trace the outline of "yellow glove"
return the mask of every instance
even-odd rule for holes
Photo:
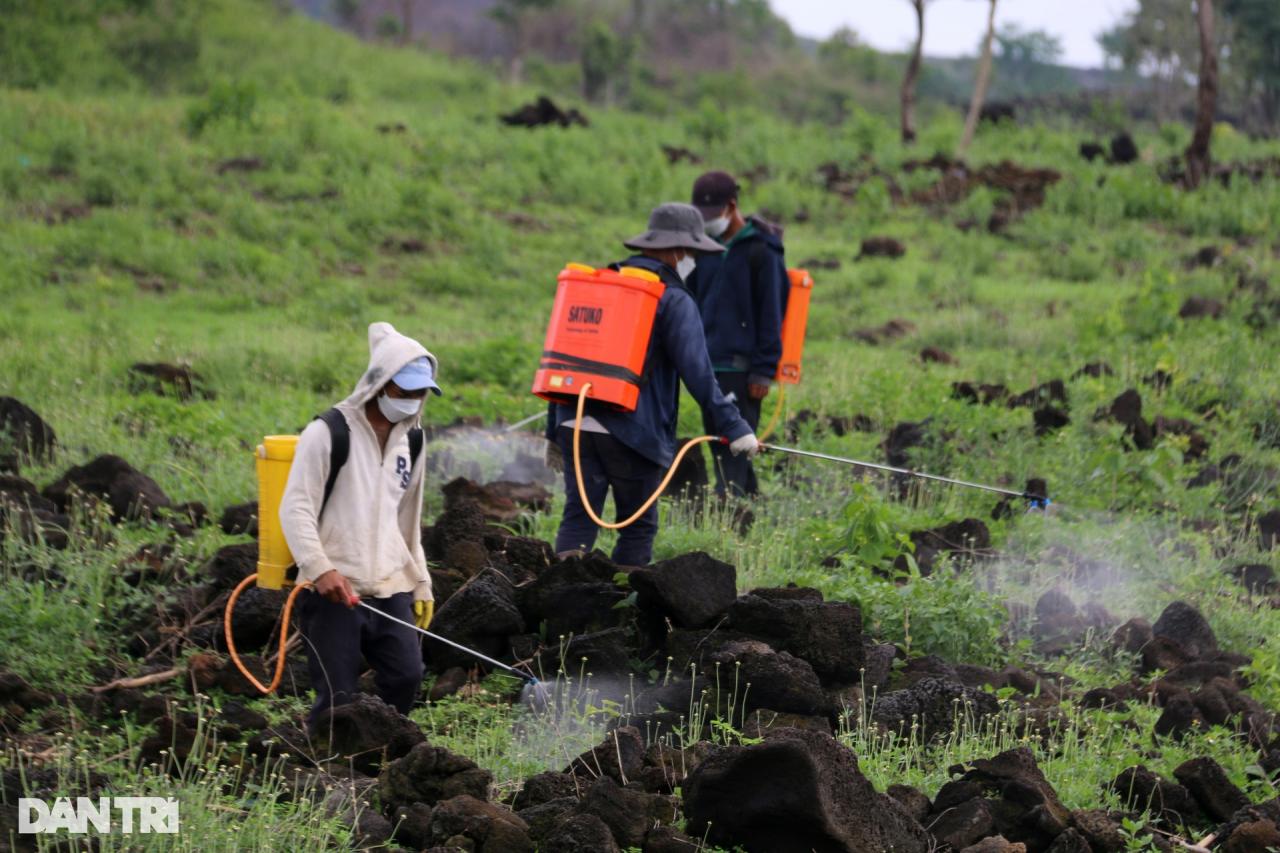
[[[434,613],[434,600],[423,600],[414,601],[413,606],[415,617],[415,624],[420,628],[424,630],[428,628],[433,617]]]

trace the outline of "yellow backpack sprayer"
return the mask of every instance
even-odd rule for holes
[[[261,693],[270,694],[278,688],[283,676],[292,611],[298,594],[312,585],[308,582],[296,582],[296,567],[280,522],[279,513],[298,441],[296,435],[278,435],[264,437],[255,454],[258,488],[259,553],[256,572],[245,577],[231,592],[224,610],[224,634],[229,655],[239,672]],[[292,587],[284,606],[274,673],[270,682],[264,685],[248,670],[235,647],[232,620],[235,604],[244,590],[254,583],[260,588],[276,590]],[[430,631],[392,616],[365,603],[356,596],[349,602],[411,629],[431,639],[454,648],[519,678],[524,684],[520,701],[536,708],[546,707],[548,700],[545,689],[536,677]],[[320,512],[324,509],[349,450],[349,428],[343,415],[335,408],[319,416],[329,426],[331,437],[330,468]],[[424,438],[421,428],[414,428],[409,434],[411,469],[422,450]]]

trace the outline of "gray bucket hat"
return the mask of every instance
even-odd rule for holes
[[[625,241],[623,246],[637,250],[646,249],[657,250],[677,248],[706,252],[722,252],[725,246],[706,236],[704,220],[698,209],[689,204],[670,202],[657,206],[650,214],[647,232]]]

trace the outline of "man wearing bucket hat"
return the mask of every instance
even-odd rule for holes
[[[710,355],[721,390],[730,398],[753,429],[758,428],[763,398],[769,393],[782,353],[782,324],[789,287],[780,228],[756,216],[744,216],[739,208],[739,186],[731,174],[714,170],[699,177],[692,188],[692,200],[704,219],[707,234],[718,241],[717,250],[700,256],[689,284],[700,309]],[[726,453],[722,447],[712,446],[716,472],[716,487],[718,495],[754,496],[759,489],[751,460]]]
[[[357,599],[399,619],[426,628],[434,608],[431,582],[421,541],[424,470],[420,416],[426,393],[442,394],[435,380],[437,361],[421,344],[399,333],[387,322],[369,326],[370,363],[351,396],[310,424],[300,436],[280,508],[281,527],[298,568],[298,579],[314,586],[298,598],[300,629],[306,643],[311,680],[317,696],[308,721],[312,729],[323,710],[351,701],[365,660],[375,672],[378,695],[402,713],[409,711],[420,688],[424,670],[418,635],[408,628],[354,606]]]
[[[752,456],[759,447],[751,428],[719,390],[707,350],[699,311],[682,280],[693,270],[697,253],[723,251],[720,245],[707,237],[699,210],[687,204],[667,203],[652,210],[646,232],[623,242],[636,253],[610,268],[635,267],[655,274],[667,286],[658,304],[643,371],[644,379],[635,411],[620,412],[588,399],[581,425],[581,464],[587,498],[598,516],[611,489],[619,519],[630,517],[655,490],[675,457],[680,381],[700,405],[711,433],[729,439],[732,454]],[[591,550],[599,530],[585,510],[577,485],[572,448],[575,407],[551,404],[547,438],[559,444],[564,457],[566,504],[555,546],[558,553]],[[620,565],[643,565],[649,563],[659,523],[656,503],[632,525],[621,530],[611,558]]]

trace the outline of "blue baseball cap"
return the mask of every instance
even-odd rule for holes
[[[405,391],[415,391],[425,389],[429,389],[439,396],[443,393],[434,380],[434,370],[430,359],[424,356],[411,361],[392,377],[391,381]]]

